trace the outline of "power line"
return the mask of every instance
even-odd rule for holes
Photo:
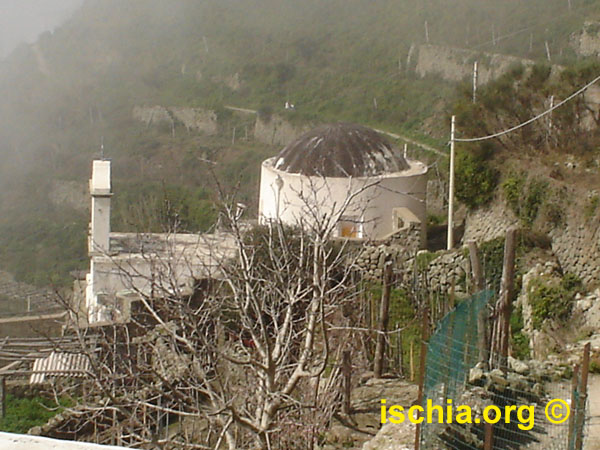
[[[598,81],[600,80],[600,75],[590,82],[557,104],[534,117],[520,124],[503,131],[492,134],[487,136],[475,138],[457,138],[453,140],[456,142],[475,142],[487,140],[499,137],[517,130],[534,122],[547,115],[568,102],[582,93]]]

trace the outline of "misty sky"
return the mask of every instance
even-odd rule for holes
[[[20,42],[33,42],[42,32],[53,29],[69,17],[79,5],[83,3],[83,0],[0,0],[0,58],[4,57],[14,49]]]

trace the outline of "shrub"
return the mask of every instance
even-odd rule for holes
[[[526,359],[530,357],[530,352],[529,339],[525,333],[523,333],[524,321],[521,306],[513,310],[510,320],[511,330],[511,340],[513,356],[519,359]]]
[[[524,204],[522,210],[521,220],[526,226],[531,226],[537,217],[539,211],[544,202],[548,185],[546,181],[534,179],[530,182],[528,188]]]
[[[542,328],[543,323],[547,320],[560,321],[564,321],[570,316],[575,295],[581,288],[581,281],[576,275],[567,273],[559,283],[553,283],[547,282],[540,278],[533,280],[529,288],[529,298],[532,308],[532,315],[533,327],[538,330]]]
[[[492,200],[498,180],[498,172],[482,159],[475,156],[467,152],[459,152],[457,160],[456,177],[456,198],[470,208],[476,208],[484,205],[488,203]]]
[[[584,207],[584,216],[586,220],[590,220],[595,214],[597,209],[600,202],[600,197],[597,195],[593,195],[595,196],[590,197]]]
[[[525,181],[523,176],[515,173],[512,173],[506,178],[502,184],[502,188],[506,202],[513,211],[517,217],[520,217],[521,201],[524,189]]]
[[[537,217],[540,209],[546,198],[546,192],[549,186],[545,180],[533,179],[526,185],[526,178],[524,174],[517,174],[513,173],[502,182],[502,187],[506,202],[520,220],[523,225],[530,227]],[[558,217],[554,210],[553,220],[563,220],[558,211]],[[547,211],[547,213],[553,213],[553,211]]]

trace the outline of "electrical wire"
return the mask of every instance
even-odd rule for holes
[[[457,138],[453,140],[456,142],[477,142],[491,139],[499,137],[515,131],[528,125],[551,113],[551,112],[565,104],[582,93],[594,84],[600,80],[600,75],[586,85],[579,89],[563,100],[550,108],[530,119],[520,124],[500,132],[499,132],[486,136],[474,138]]]

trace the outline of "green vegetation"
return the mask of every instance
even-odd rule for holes
[[[498,171],[490,166],[488,162],[481,156],[465,151],[458,152],[456,175],[456,195],[457,199],[471,208],[476,208],[484,205],[490,202],[493,198],[499,175]]]
[[[506,178],[502,184],[503,192],[507,203],[524,226],[531,227],[538,216],[538,214],[547,197],[548,185],[546,181],[538,179],[527,180],[525,173],[512,173]],[[561,220],[560,211],[551,212],[553,220]]]
[[[402,350],[404,365],[404,373],[408,375],[410,352],[412,343],[414,361],[418,361],[420,353],[420,345],[421,329],[414,303],[411,300],[409,293],[402,289],[393,288],[390,293],[389,318],[389,329],[403,328],[401,335]],[[381,298],[382,290],[381,284],[372,284],[365,287],[371,301],[372,319],[376,320],[379,310],[379,302]],[[390,336],[390,343],[393,348],[398,349],[398,336],[396,333]],[[416,367],[417,372],[420,369]],[[375,326],[376,322],[372,324]]]
[[[518,359],[528,359],[530,355],[529,339],[523,331],[524,325],[523,315],[521,306],[513,310],[510,320],[511,332],[511,346],[514,357]]]
[[[115,198],[113,209],[112,224],[113,228],[120,231],[147,232],[200,232],[207,231],[215,223],[216,217],[215,205],[209,198],[208,192],[202,188],[193,189],[175,185],[170,186],[149,184],[141,185],[124,185],[115,185],[115,190],[120,193]]]
[[[541,329],[545,321],[565,321],[570,316],[575,295],[581,288],[581,281],[576,275],[570,274],[566,274],[558,283],[549,281],[542,278],[538,278],[532,281],[529,288],[529,300],[532,306],[532,315],[533,327],[538,330]]]
[[[416,259],[416,266],[418,271],[422,272],[426,270],[431,262],[439,255],[434,252],[426,251],[422,251],[417,254]]]
[[[73,405],[72,401],[66,398],[61,398],[60,405],[56,405],[55,401],[44,397],[24,398],[17,398],[9,393],[6,398],[6,416],[0,420],[0,431],[16,433],[26,434],[31,427],[43,425],[52,417],[64,410],[65,407],[69,407]]]
[[[600,203],[600,196],[596,195],[594,195],[589,198],[588,199],[584,207],[584,216],[586,220],[588,220],[592,219],[595,215],[597,210]]]

